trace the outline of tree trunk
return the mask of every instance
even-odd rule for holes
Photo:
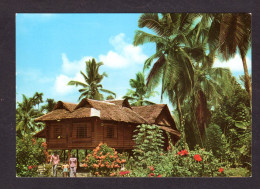
[[[176,99],[177,101],[177,110],[179,115],[180,127],[181,129],[182,127],[183,133],[182,132],[185,146],[186,148],[186,139],[185,130],[183,122],[183,117],[181,109],[181,106],[179,98],[178,93],[175,88]]]
[[[243,55],[242,59],[244,71],[245,77],[245,87],[248,93],[249,93],[250,105],[251,107],[252,97],[252,89],[249,75],[247,66],[246,57],[244,56]]]

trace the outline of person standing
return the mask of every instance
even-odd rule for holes
[[[70,173],[70,177],[76,177],[76,173],[77,165],[78,161],[77,163],[77,157],[76,159],[74,153],[71,158],[69,160]]]
[[[50,159],[50,163],[52,163],[52,173],[53,177],[57,177],[57,165],[58,165],[60,161],[59,156],[56,151],[55,151],[53,155],[52,155]]]

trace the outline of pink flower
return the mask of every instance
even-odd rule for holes
[[[32,168],[31,164],[29,167],[28,165],[28,169],[31,170]]]

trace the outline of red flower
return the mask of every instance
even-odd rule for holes
[[[221,173],[225,170],[222,168],[220,168],[219,171]]]
[[[161,177],[160,173],[157,177]]]
[[[152,165],[150,168],[151,171],[154,171],[154,167]]]
[[[28,169],[31,170],[32,168],[31,164],[29,167],[28,165]]]
[[[195,160],[199,162],[203,160],[202,159],[200,155],[199,154],[195,154],[194,157]]]
[[[121,171],[120,174],[122,176],[126,174],[129,174],[131,172],[129,171]]]
[[[149,177],[153,177],[154,175],[154,173],[150,173],[149,176]]]
[[[179,150],[178,155],[183,156],[187,156],[188,155],[188,151],[185,149],[180,151]]]

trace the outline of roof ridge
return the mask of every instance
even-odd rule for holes
[[[168,104],[152,104],[154,105],[150,105],[136,106],[130,106],[133,108],[145,107],[150,106],[162,106],[163,105],[164,106]]]
[[[115,104],[103,101],[99,100],[90,99],[86,99],[88,100],[97,102],[102,103],[108,104],[111,105],[115,105]]]

